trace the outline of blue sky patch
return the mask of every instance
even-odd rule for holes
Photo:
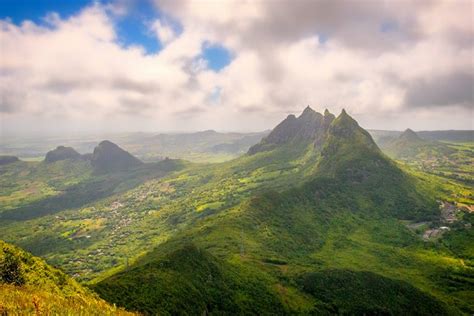
[[[230,51],[223,46],[219,44],[213,44],[205,43],[203,47],[203,51],[202,56],[207,62],[209,68],[215,71],[219,71],[226,66],[232,61],[232,55]]]
[[[0,0],[0,19],[10,18],[13,23],[18,25],[25,20],[29,20],[39,24],[43,24],[43,19],[48,13],[57,12],[62,19],[67,18],[75,14],[85,7],[93,3],[91,0],[75,0],[71,1],[57,0]]]
[[[125,47],[137,45],[142,46],[147,54],[152,54],[157,52],[162,49],[162,45],[158,40],[156,36],[150,29],[149,25],[154,20],[160,17],[160,13],[148,2],[140,2],[128,8],[128,12],[125,16],[117,17],[115,23],[115,29],[117,33],[119,45],[120,44]]]
[[[154,7],[151,1],[139,1],[130,3],[127,14],[123,16],[113,16],[114,25],[118,40],[117,41],[122,47],[139,46],[144,48],[146,54],[153,54],[159,52],[163,46],[154,33],[150,30],[150,26],[153,21],[157,19],[165,19],[167,24],[171,26],[177,35],[183,32],[180,24],[168,17],[163,16],[161,12]],[[95,2],[104,4],[111,3],[111,0],[103,0],[99,1],[87,0],[0,0],[0,19],[10,19],[14,24],[19,25],[25,20],[29,20],[39,25],[48,26],[44,21],[44,17],[50,13],[56,12],[62,20],[77,14],[86,7],[93,5]]]

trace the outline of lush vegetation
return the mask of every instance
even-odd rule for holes
[[[92,292],[83,287],[59,270],[51,267],[42,260],[0,240],[0,314],[5,315],[71,315],[132,315],[105,302]]]
[[[96,174],[87,161],[59,161],[48,164],[17,162],[0,167],[6,177],[1,180],[9,190],[2,190],[0,237],[31,251],[83,282],[87,283],[105,299],[120,306],[148,314],[175,314],[179,312],[191,314],[376,314],[472,314],[474,310],[474,269],[472,224],[472,186],[437,174],[428,174],[406,163],[395,163],[382,153],[367,132],[345,113],[334,119],[327,126],[322,118],[305,109],[304,128],[298,129],[295,137],[279,137],[280,142],[234,160],[217,164],[194,164],[168,160],[155,164],[145,164],[125,171]],[[34,182],[53,189],[32,195],[22,192],[24,199],[15,196]],[[321,119],[322,134],[307,121],[313,117]],[[34,216],[13,217],[12,214],[30,214]]]
[[[5,177],[0,181],[4,190],[0,196],[0,219],[13,220],[23,220],[42,216],[71,208],[76,208],[99,199],[128,190],[140,184],[148,179],[159,178],[174,170],[180,169],[183,165],[182,161],[170,160],[165,160],[157,163],[149,164],[130,170],[106,174],[95,175],[89,161],[75,160],[63,160],[51,163],[38,162],[20,162],[3,166],[1,171]]]
[[[329,269],[313,273],[309,273],[303,276],[300,281],[304,291],[316,297],[322,302],[320,308],[325,310],[328,314],[358,315],[367,314],[381,315],[385,314],[406,315],[443,315],[448,314],[446,306],[435,299],[415,288],[406,282],[391,279],[380,276],[371,272]]]
[[[197,248],[191,244],[185,244],[180,248],[172,252],[167,256],[132,269],[119,273],[94,287],[100,295],[119,305],[148,314],[174,315],[179,314],[199,315],[204,313],[219,314],[281,314],[285,312],[282,304],[274,293],[268,289],[265,282],[259,274],[240,269],[214,257],[206,251]]]
[[[427,173],[438,175],[447,178],[451,179],[461,184],[467,184],[471,186],[474,184],[474,172],[472,167],[474,163],[474,142],[455,143],[441,142],[433,140],[427,140],[420,138],[414,131],[408,130],[397,138],[387,143],[383,147],[384,151],[390,156],[412,167]]]
[[[357,126],[339,129],[337,120],[322,155],[331,155],[331,162],[320,163],[316,171],[311,168],[306,183],[289,190],[263,192],[232,207],[220,215],[201,218],[150,253],[136,261],[132,268],[99,283],[97,288],[141,289],[146,292],[159,293],[155,284],[152,288],[146,285],[141,276],[157,270],[163,275],[167,271],[159,265],[163,257],[174,263],[173,251],[191,241],[201,248],[212,253],[229,266],[226,270],[253,271],[262,278],[268,290],[281,300],[286,313],[362,313],[366,312],[395,314],[410,311],[428,314],[455,314],[473,311],[471,306],[473,273],[472,262],[468,259],[461,259],[447,247],[431,242],[425,242],[408,228],[404,220],[408,219],[413,222],[434,220],[439,213],[434,197],[437,189],[423,184],[423,180],[406,175],[380,153],[376,147]],[[308,297],[307,283],[298,281],[310,275],[321,275],[334,268],[341,269],[341,277],[334,276],[341,286],[338,290],[328,289],[324,296],[313,295]],[[375,296],[361,305],[362,300],[343,303],[346,293],[352,291],[358,285],[369,294],[384,286],[386,295]],[[100,291],[104,298],[118,302],[122,300],[127,307],[140,306],[140,297],[116,296],[121,290]],[[181,293],[179,278],[167,273],[167,290]],[[166,306],[156,303],[162,311],[171,312],[182,307],[175,302]],[[278,151],[256,153],[255,160],[281,155]],[[199,310],[218,313],[220,308],[211,305]],[[240,288],[234,291],[234,296],[245,295],[248,290]],[[190,274],[188,282],[200,282]],[[386,300],[386,304],[376,304],[374,300]],[[336,134],[345,133],[345,142]],[[219,282],[206,285],[219,288]],[[353,282],[342,282],[340,278],[348,278]],[[196,276],[200,274],[200,267],[195,267]],[[165,302],[163,297],[154,301]],[[366,280],[362,285],[356,280]],[[472,239],[464,242],[472,245]],[[418,309],[410,308],[415,303]]]

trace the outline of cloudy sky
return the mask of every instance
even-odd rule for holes
[[[343,107],[366,128],[389,129],[473,129],[474,86],[473,53],[473,0],[406,1],[260,0],[138,1],[128,0],[118,1],[1,0],[0,5],[0,121],[2,133],[90,131],[187,131],[209,129],[224,131],[256,131],[270,128],[290,113],[298,113],[308,104],[320,112],[326,108],[337,114]]]

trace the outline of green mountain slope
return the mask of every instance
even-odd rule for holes
[[[59,270],[47,265],[44,261],[0,240],[0,312],[5,315],[51,314],[64,315],[74,314],[101,315],[133,315],[106,303],[91,291],[84,288],[68,276]]]
[[[127,271],[117,274],[94,287],[100,295],[119,305],[148,314],[174,315],[179,314],[199,315],[204,313],[209,314],[282,314],[284,310],[283,306],[275,294],[266,288],[265,280],[258,274],[239,269],[213,256],[208,252],[197,248],[192,244],[186,244],[163,257]]]
[[[391,279],[369,272],[362,271],[358,272],[347,270],[340,270],[330,269],[304,275],[300,281],[304,292],[309,293],[323,302],[322,305],[330,314],[347,315],[381,315],[385,314],[404,315],[439,315],[447,313],[446,307],[441,303],[430,296],[416,289],[406,282]]]
[[[401,219],[420,220],[432,219],[440,215],[434,197],[423,182],[406,174],[381,153],[371,138],[345,111],[325,128],[322,124],[313,129],[302,128],[293,122],[278,125],[278,133],[272,133],[244,157],[226,165],[238,179],[238,172],[254,170],[255,166],[275,166],[277,176],[268,182],[264,180],[247,195],[240,196],[237,203],[224,204],[212,209],[182,213],[176,222],[182,229],[171,235],[153,251],[137,259],[130,268],[99,282],[96,287],[103,297],[126,307],[135,307],[144,312],[159,311],[166,314],[177,310],[192,291],[181,291],[193,284],[202,284],[199,276],[207,273],[206,265],[195,265],[193,274],[187,274],[185,286],[180,278],[161,265],[163,260],[175,267],[181,267],[181,263],[174,254],[191,242],[199,249],[213,258],[228,271],[239,271],[232,279],[224,282],[231,285],[225,292],[234,299],[248,294],[249,288],[231,286],[249,275],[258,276],[259,286],[270,302],[276,297],[286,313],[319,314],[338,312],[353,314],[373,313],[410,314],[413,305],[418,305],[418,313],[456,314],[473,309],[466,297],[465,284],[448,287],[443,283],[455,270],[460,272],[469,287],[473,279],[473,270],[447,250],[438,250],[425,244],[402,223]],[[341,283],[341,289],[330,288],[321,296],[299,280],[310,279],[313,274]],[[376,292],[382,284],[386,291],[366,302],[343,303],[345,294],[358,286],[368,293]],[[220,202],[228,194],[214,170],[204,189],[212,197],[212,189],[220,192]],[[222,311],[218,305],[206,304],[196,307],[195,312],[218,313]],[[205,283],[207,291],[220,291],[220,282]],[[296,170],[286,174],[284,165],[292,162],[296,162]],[[156,294],[152,298],[148,295],[129,297],[131,291]],[[305,116],[320,122],[321,115],[310,115],[307,110]],[[203,294],[202,302],[212,302],[212,298]],[[144,282],[145,275],[152,275],[151,282]],[[391,303],[377,304],[375,300]],[[265,308],[264,313],[273,313]]]
[[[83,281],[91,282],[104,298],[119,305],[149,313],[172,313],[184,307],[189,313],[254,312],[261,314],[320,314],[349,310],[354,313],[376,310],[397,313],[411,304],[418,304],[421,311],[432,311],[429,306],[439,307],[439,314],[472,313],[473,264],[466,249],[458,241],[460,234],[471,236],[463,231],[451,238],[451,245],[424,240],[409,228],[409,224],[437,221],[440,214],[436,200],[447,196],[450,191],[430,177],[409,175],[381,153],[369,135],[344,111],[337,119],[327,111],[323,116],[307,108],[300,117],[293,117],[290,124],[281,124],[247,155],[221,164],[187,164],[168,169],[166,174],[153,174],[146,164],[117,173],[95,174],[90,164],[86,167],[92,178],[103,177],[106,184],[110,176],[122,174],[122,184],[109,195],[67,209],[61,208],[55,213],[17,221],[0,220],[0,237],[30,250]],[[313,273],[323,273],[330,281],[333,268],[351,280],[369,271],[374,281],[367,284],[368,293],[381,284],[387,283],[387,296],[378,297],[394,304],[342,304],[339,298],[354,287],[353,283],[337,292],[326,293],[323,298],[308,290],[301,281]],[[3,167],[10,172],[15,167],[21,175],[22,162]],[[216,301],[220,292],[229,304],[221,305]],[[393,297],[398,288],[411,294]],[[210,281],[202,284],[205,276],[211,272]],[[138,176],[139,169],[147,174],[146,179]],[[182,302],[191,299],[195,306]],[[68,164],[64,161],[51,164],[55,165]],[[247,306],[258,306],[254,311]],[[67,176],[64,181],[75,178]]]
[[[150,179],[157,179],[173,171],[182,169],[184,165],[183,161],[173,160],[164,160],[156,163],[140,164],[127,170],[104,171],[104,169],[94,167],[90,161],[82,159],[78,160],[66,159],[52,162],[18,162],[0,167],[3,176],[0,182],[2,193],[0,197],[0,220],[26,220],[56,213],[65,210],[80,207],[112,195],[129,190]]]

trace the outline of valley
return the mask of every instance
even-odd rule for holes
[[[228,161],[216,163],[200,163],[168,158],[155,162],[143,163],[111,142],[101,142],[91,155],[80,155],[58,147],[61,155],[49,154],[60,159],[35,162],[14,161],[1,165],[0,238],[33,253],[94,290],[104,299],[128,310],[147,314],[164,313],[292,314],[357,314],[361,311],[426,314],[470,314],[474,309],[473,223],[472,154],[464,150],[468,145],[448,145],[453,150],[443,151],[447,145],[422,141],[396,143],[384,151],[398,160],[393,162],[381,151],[368,133],[344,111],[337,117],[327,111],[322,115],[307,107],[299,117],[290,115],[262,140],[248,147],[248,153]],[[424,167],[432,159],[444,159],[456,166],[457,178],[438,172],[438,165],[432,165],[432,172]],[[365,296],[342,300],[353,291],[369,291]],[[380,287],[386,287],[382,296],[369,292]],[[407,295],[393,299],[400,290]],[[407,301],[417,302],[417,311]],[[346,284],[334,289],[330,284]],[[448,160],[457,155],[463,156],[458,160]],[[403,150],[401,155],[392,148]]]
[[[254,316],[474,316],[474,0],[428,0],[424,1],[232,0],[0,0],[0,316]]]

